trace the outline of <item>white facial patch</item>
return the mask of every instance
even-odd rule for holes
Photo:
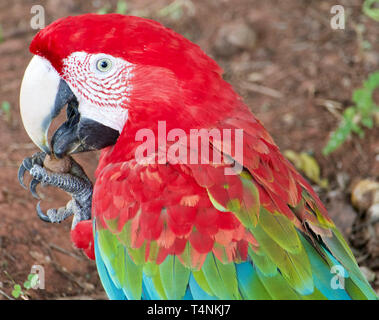
[[[62,78],[66,81],[77,98],[79,103],[79,111],[82,116],[91,119],[111,128],[121,132],[128,117],[127,105],[130,100],[131,87],[130,82],[134,65],[120,58],[116,58],[110,55],[104,54],[90,54],[83,52],[75,52],[63,60]]]
[[[88,104],[86,100],[80,100],[79,103],[79,112],[82,117],[88,118],[116,130],[121,133],[124,126],[128,118],[128,110],[125,108],[110,107],[104,106],[99,108],[98,106],[92,104]]]

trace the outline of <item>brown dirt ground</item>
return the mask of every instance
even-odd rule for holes
[[[356,214],[350,204],[348,197],[349,185],[351,181],[368,177],[376,180],[379,176],[379,128],[367,132],[364,141],[355,137],[343,145],[338,151],[327,157],[322,156],[321,151],[338,120],[325,106],[325,100],[330,100],[343,109],[352,104],[351,96],[354,89],[360,86],[367,75],[378,69],[379,62],[378,45],[379,29],[376,22],[361,14],[361,0],[338,1],[345,6],[347,17],[346,30],[331,30],[330,25],[330,5],[329,1],[277,0],[192,0],[192,10],[186,9],[179,20],[158,14],[159,10],[168,5],[172,0],[149,1],[145,0],[128,0],[128,12],[137,14],[142,12],[181,33],[198,44],[224,68],[226,79],[231,82],[273,136],[282,150],[289,149],[308,152],[315,156],[321,168],[322,176],[329,179],[331,188],[328,192],[321,190],[321,195],[337,224],[348,237]],[[18,94],[23,73],[31,57],[27,47],[36,32],[30,28],[30,7],[36,3],[32,0],[2,0],[0,4],[0,22],[3,32],[3,40],[0,44],[0,102],[9,101],[11,105],[11,117],[0,116],[0,300],[9,298],[14,283],[23,284],[33,264],[44,265],[46,290],[29,290],[27,297],[33,299],[90,298],[105,298],[94,263],[86,259],[82,253],[74,249],[69,239],[70,221],[55,226],[41,222],[35,214],[36,200],[17,183],[17,169],[23,158],[37,151],[26,135],[19,115]],[[254,30],[257,37],[255,45],[248,49],[242,49],[226,57],[219,54],[215,49],[218,30],[227,23],[236,23],[242,21]],[[38,2],[45,7],[46,24],[64,16],[96,11],[108,2],[111,10],[115,10],[117,1],[101,1],[46,0]],[[55,190],[40,189],[43,199],[42,208],[61,207],[68,200],[65,195]],[[96,159],[91,155],[83,155],[77,158],[91,176],[96,165]],[[341,187],[337,182],[339,176],[347,177],[348,183]],[[363,50],[362,38],[371,43],[371,49]],[[358,31],[360,24],[366,28],[361,36]],[[368,263],[363,257],[362,264]]]

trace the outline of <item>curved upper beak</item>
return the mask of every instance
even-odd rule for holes
[[[25,71],[20,90],[20,111],[24,127],[32,141],[43,151],[50,154],[51,153],[48,141],[48,133],[49,127],[52,121],[60,112],[65,105],[72,100],[76,98],[65,81],[61,78],[57,72],[48,61],[38,56],[34,56]]]

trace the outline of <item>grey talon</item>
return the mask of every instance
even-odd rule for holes
[[[36,190],[37,185],[41,182],[35,179],[33,179],[30,183],[30,189],[31,193],[33,196],[35,198],[39,200],[40,198]]]
[[[25,173],[26,171],[30,172],[31,169],[32,171],[33,166],[37,164],[38,165],[43,166],[43,162],[45,158],[46,154],[41,152],[37,153],[35,153],[32,157],[28,157],[23,160],[19,168],[18,173],[18,178],[20,185],[26,189],[28,188],[25,186],[24,179]],[[34,188],[35,190],[35,185]],[[36,195],[35,191],[34,192]]]
[[[37,204],[36,209],[38,217],[43,221],[48,222],[52,222],[48,216],[43,212],[40,206],[40,200]]]
[[[32,158],[25,158],[22,163],[22,164],[25,168],[25,169],[29,171],[31,168],[33,164],[32,163]]]
[[[25,186],[24,181],[24,177],[25,173],[27,170],[23,164],[21,164],[18,171],[18,180],[20,184],[23,188],[27,190],[28,188]]]

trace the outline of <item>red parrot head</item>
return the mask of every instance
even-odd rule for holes
[[[52,152],[58,157],[77,152],[99,149],[115,144],[120,135],[132,134],[141,128],[151,128],[157,125],[157,121],[166,120],[168,129],[179,124],[183,129],[197,127],[210,123],[225,115],[238,100],[233,90],[221,77],[222,70],[198,46],[171,30],[154,21],[137,17],[114,14],[103,15],[87,14],[82,16],[69,17],[58,20],[39,32],[32,41],[30,49],[34,56],[26,70],[21,88],[20,107],[24,125],[33,142],[47,153]],[[48,142],[48,129],[53,119],[58,115],[67,104],[67,120],[53,135],[50,148]]]

